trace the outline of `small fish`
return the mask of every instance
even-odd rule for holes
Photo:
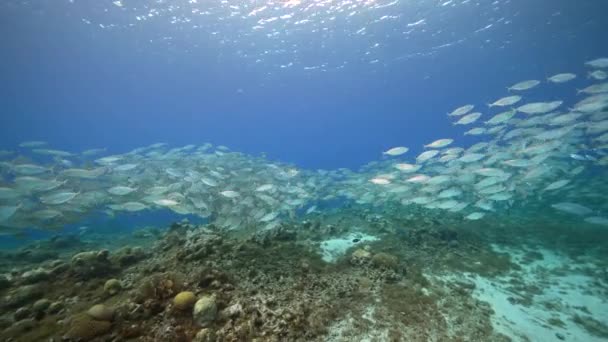
[[[240,194],[238,192],[230,190],[228,190],[220,192],[221,195],[227,198],[235,198],[240,196]]]
[[[455,140],[451,139],[439,139],[437,140],[432,142],[432,143],[425,145],[424,146],[424,147],[429,148],[441,148],[449,145]]]
[[[42,203],[50,205],[57,205],[69,202],[70,201],[78,195],[78,193],[72,192],[58,192],[60,193],[56,193],[41,197],[40,200]]]
[[[600,81],[604,80],[608,78],[608,73],[602,70],[595,70],[593,71],[588,73],[588,78],[589,78]]]
[[[381,185],[387,185],[391,183],[392,182],[388,179],[379,177],[374,178],[370,179],[370,182],[374,184]]]
[[[439,154],[439,151],[437,150],[430,150],[422,153],[416,157],[416,161],[417,163],[421,163],[429,160]]]
[[[507,89],[510,90],[521,91],[530,89],[535,87],[540,84],[540,81],[536,80],[528,80],[517,83]]]
[[[159,200],[154,200],[153,203],[160,206],[175,206],[179,204],[177,201],[170,199],[157,199]]]
[[[599,58],[586,62],[585,65],[586,65],[593,68],[608,68],[608,58]]]
[[[579,215],[588,215],[592,213],[592,210],[582,205],[576,203],[566,202],[556,203],[550,206],[558,210],[572,214]]]
[[[485,215],[485,213],[481,212],[474,212],[464,217],[468,220],[478,220],[484,217]]]
[[[485,122],[485,124],[490,125],[497,125],[505,122],[511,119],[517,112],[515,109],[497,114],[494,116],[489,120]]]
[[[521,106],[517,108],[517,111],[522,112],[528,114],[538,114],[547,113],[552,111],[556,109],[563,104],[563,101],[553,101],[549,102],[540,102],[530,103]]]
[[[405,163],[399,163],[401,164],[396,164],[395,167],[396,168],[401,171],[408,173],[409,172],[414,172],[418,170],[422,166],[418,165]]]
[[[27,141],[19,144],[20,147],[27,148],[39,147],[47,145],[48,143],[44,141]]]
[[[452,116],[461,116],[468,113],[469,112],[474,109],[474,105],[465,105],[460,107],[459,107],[454,110],[450,113],[447,115]]]
[[[500,107],[513,105],[514,104],[518,102],[522,99],[522,97],[518,95],[511,95],[513,96],[508,96],[501,98],[490,104],[488,104],[488,107],[500,106]]]
[[[406,147],[395,147],[383,152],[383,154],[393,156],[398,156],[408,152],[409,149]]]
[[[453,124],[456,125],[466,125],[474,122],[480,118],[482,114],[483,113],[478,112],[474,112],[466,115],[462,117],[458,121]]]
[[[560,73],[547,78],[547,80],[553,83],[564,83],[574,79],[578,76],[577,75],[572,73]]]
[[[570,183],[570,180],[565,179],[563,180],[559,180],[552,183],[547,186],[544,190],[546,191],[550,191],[559,189]]]
[[[116,186],[109,189],[108,190],[109,193],[113,195],[120,196],[124,196],[129,194],[137,190],[137,188],[133,188],[125,186]]]

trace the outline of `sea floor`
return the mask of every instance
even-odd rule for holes
[[[531,230],[532,224],[515,228],[502,225],[447,223],[380,218],[367,212],[353,210],[320,215],[262,232],[227,232],[210,225],[195,225],[183,220],[166,228],[145,227],[126,234],[88,231],[34,242],[18,249],[2,251],[0,255],[0,340],[5,341],[491,341],[608,341],[608,264],[606,234],[601,231],[574,232],[567,227]]]

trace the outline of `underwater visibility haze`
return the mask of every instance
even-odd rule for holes
[[[0,60],[0,339],[10,341],[608,341],[608,12],[606,1],[526,0],[246,0],[4,0],[0,5],[1,52]]]

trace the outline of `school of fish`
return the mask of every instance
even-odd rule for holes
[[[392,147],[380,153],[383,159],[366,164],[359,170],[301,170],[294,166],[232,151],[228,147],[205,144],[170,148],[166,143],[158,143],[122,154],[103,156],[105,149],[95,149],[75,153],[50,148],[45,141],[26,141],[15,151],[0,150],[0,226],[2,231],[15,232],[25,228],[59,228],[97,213],[106,215],[160,209],[207,218],[223,229],[248,229],[254,231],[275,228],[284,220],[319,211],[325,201],[339,200],[369,206],[381,206],[394,202],[406,210],[413,208],[446,212],[466,220],[480,220],[489,215],[498,215],[516,207],[555,211],[556,215],[566,215],[587,224],[608,226],[608,172],[608,84],[603,69],[608,68],[608,59],[601,58],[584,63],[590,70],[587,77],[578,77],[573,73],[559,73],[544,80],[529,79],[509,86],[506,93],[489,101],[485,110],[479,105],[469,104],[458,107],[447,115],[455,125],[468,127],[464,135],[476,137],[479,141],[471,146],[456,146],[458,138],[442,137],[423,146],[424,151],[415,156],[409,156],[410,148],[403,146]],[[548,99],[541,101],[529,94],[539,87],[566,87],[576,79],[590,83],[580,90],[573,90],[571,99]]]

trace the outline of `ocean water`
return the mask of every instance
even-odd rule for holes
[[[0,337],[7,341],[482,341],[608,341],[608,99],[608,3],[601,1],[496,0],[244,1],[220,0],[79,0],[25,1],[7,0],[0,3],[0,29],[3,34],[0,62]]]

